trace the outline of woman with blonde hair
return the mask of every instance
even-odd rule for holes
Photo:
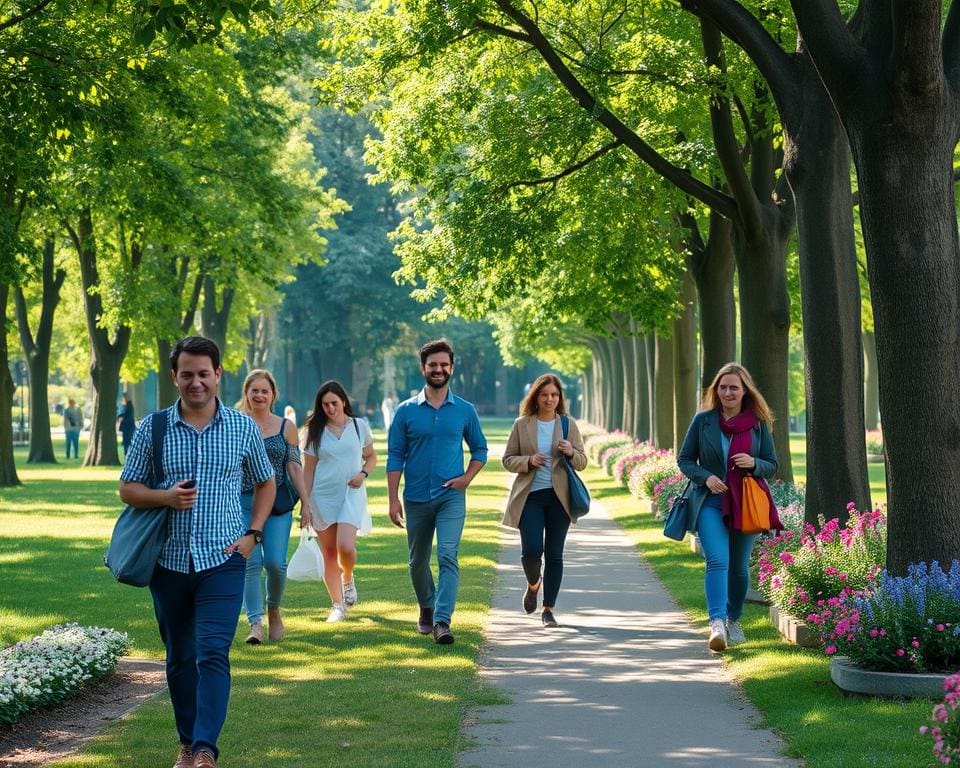
[[[722,652],[729,645],[746,642],[740,621],[748,586],[750,556],[756,534],[741,531],[743,477],[768,478],[776,473],[778,464],[771,433],[773,418],[770,410],[748,371],[738,363],[730,362],[721,367],[703,396],[701,410],[694,418],[687,432],[677,460],[680,471],[691,480],[688,496],[688,529],[697,533],[706,559],[705,592],[710,628],[708,647],[715,652]],[[765,481],[759,483],[766,491],[770,503],[772,528],[782,528]]]
[[[542,622],[545,627],[557,627],[558,623],[553,613],[562,580],[564,544],[570,523],[568,478],[561,456],[566,456],[575,469],[583,469],[587,464],[582,438],[575,422],[567,414],[562,385],[558,377],[552,374],[543,374],[534,381],[520,406],[520,417],[515,421],[501,461],[507,470],[516,474],[503,518],[503,524],[520,530],[522,551],[521,560],[526,577],[526,587],[522,601],[523,610],[529,614],[536,611],[539,591],[543,586]],[[541,562],[545,558],[542,579]]]
[[[292,510],[279,510],[275,509],[265,523],[261,541],[254,548],[246,564],[246,576],[244,592],[244,607],[251,627],[246,643],[259,645],[263,640],[263,625],[264,595],[262,571],[266,569],[266,602],[269,625],[268,635],[270,640],[277,641],[283,637],[284,627],[280,613],[280,606],[286,583],[287,554],[292,524]],[[243,383],[243,396],[237,407],[250,416],[259,428],[268,456],[273,466],[278,487],[285,474],[301,498],[301,514],[310,514],[309,500],[304,483],[296,425],[272,412],[278,397],[277,385],[272,373],[263,369],[255,369],[248,374]],[[244,467],[241,494],[241,505],[249,527],[252,507],[253,479]]]

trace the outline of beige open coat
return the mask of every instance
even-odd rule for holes
[[[517,474],[512,486],[502,521],[504,525],[518,529],[520,518],[537,470],[529,465],[529,459],[538,452],[537,441],[537,416],[517,418],[514,424],[505,449],[502,461],[507,470]],[[561,418],[556,416],[551,447],[553,489],[569,517],[569,493],[567,473],[557,446],[562,437]],[[573,467],[578,470],[584,469],[588,462],[581,435],[574,419],[569,418],[568,439],[573,448],[574,454],[569,460]]]

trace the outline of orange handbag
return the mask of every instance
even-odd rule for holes
[[[743,477],[741,501],[742,506],[741,513],[741,532],[750,534],[770,531],[770,503],[768,495],[753,476],[747,475]]]

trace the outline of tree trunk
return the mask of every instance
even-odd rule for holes
[[[654,436],[653,442],[655,446],[662,449],[673,448],[674,444],[674,359],[673,340],[656,335],[655,340],[655,395]]]
[[[633,346],[635,399],[636,406],[634,412],[634,426],[630,433],[638,440],[646,441],[650,439],[650,412],[649,395],[647,382],[646,349],[644,338],[635,322],[631,318],[631,342]]]
[[[116,424],[120,367],[128,349],[131,330],[128,325],[119,325],[115,330],[112,342],[108,330],[98,325],[104,313],[102,299],[99,293],[100,285],[95,238],[90,207],[85,205],[80,212],[76,229],[68,225],[68,230],[78,254],[83,291],[86,321],[92,356],[90,370],[95,393],[94,408],[90,439],[83,463],[86,466],[114,465],[120,464],[117,441]]]
[[[626,328],[622,326],[615,339],[618,349],[622,373],[621,377],[623,390],[623,405],[620,422],[620,429],[629,434],[633,435],[633,413],[636,406],[634,398],[635,389],[633,378],[634,367],[633,352],[633,347]]]
[[[157,338],[159,369],[157,373],[158,395],[158,406],[161,410],[174,404],[179,396],[178,391],[173,381],[169,360],[174,344],[167,340]]]
[[[807,522],[838,517],[844,523],[847,518],[846,504],[853,501],[859,509],[870,509],[870,495],[864,438],[860,284],[857,270],[850,185],[849,146],[845,132],[809,58],[803,55],[798,61],[804,92],[802,130],[792,132],[793,120],[785,120],[787,149],[783,167],[795,195],[798,217],[805,362],[807,469],[805,516]]]
[[[9,368],[9,353],[6,333],[0,333],[0,487],[21,486],[14,461],[12,410],[15,387]],[[10,321],[8,314],[9,284],[0,282],[0,308],[6,324]]]
[[[864,381],[865,429],[874,430],[880,426],[879,413],[879,381],[877,365],[876,337],[873,331],[863,332],[862,339],[864,354]]]
[[[30,372],[30,439],[27,463],[56,463],[51,437],[50,412],[48,395],[49,361],[55,311],[60,299],[60,291],[66,276],[65,270],[55,268],[55,243],[53,238],[48,236],[45,241],[42,268],[42,285],[41,314],[35,338],[30,327],[25,297],[21,288],[16,288],[14,297],[19,334]]]
[[[691,273],[688,269],[684,275],[683,287],[681,298],[684,308],[683,314],[673,321],[674,379],[674,450],[679,451],[679,443],[682,439],[697,410],[699,388],[697,374],[696,315],[696,287]]]
[[[656,337],[654,333],[649,333],[644,336],[647,391],[647,401],[649,405],[648,421],[650,426],[648,441],[652,444],[656,445],[657,417],[656,384]]]
[[[366,416],[366,408],[368,399],[371,380],[372,365],[373,359],[367,355],[354,358],[352,372],[353,386],[350,394],[360,410],[362,412],[356,415],[362,416]]]
[[[785,269],[789,232],[781,230],[779,218],[765,207],[760,210],[763,216],[773,218],[747,241],[739,227],[735,227],[741,319],[742,360],[773,412],[776,422],[773,432],[774,445],[779,463],[778,479],[793,481],[792,463],[789,447],[789,407],[787,374],[790,312]]]
[[[220,349],[222,357],[226,358],[226,343],[229,317],[235,292],[234,288],[223,288],[218,298],[218,289],[213,276],[206,275],[203,280],[203,304],[201,310],[201,322],[203,335],[216,343]]]
[[[590,344],[592,351],[592,365],[594,385],[594,398],[596,418],[595,425],[605,430],[608,430],[607,415],[610,403],[610,395],[609,388],[606,378],[606,372],[604,364],[604,347],[602,341],[599,337],[592,337]]]
[[[609,381],[610,391],[610,406],[608,410],[607,429],[613,431],[621,429],[622,425],[624,393],[622,370],[623,364],[620,356],[618,344],[614,338],[604,337],[602,341],[605,351],[605,362],[607,370],[604,377]]]

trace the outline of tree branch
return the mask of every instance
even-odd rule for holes
[[[41,0],[41,2],[21,14],[12,17],[0,23],[0,31],[4,30],[19,24],[24,21],[39,13],[48,5],[53,1],[51,0]]]
[[[868,65],[867,54],[848,27],[835,0],[790,0],[800,33],[822,79],[839,111],[844,102],[859,90],[858,85],[874,75]]]
[[[952,0],[949,8],[942,35],[943,61],[944,70],[948,81],[955,91],[960,91],[960,1]]]
[[[532,44],[533,42],[529,36],[523,32],[504,27],[484,20],[478,17],[474,23],[477,28],[484,31],[490,32],[499,36],[505,37]]]
[[[658,153],[597,100],[572,73],[534,22],[507,0],[495,0],[497,6],[529,36],[530,41],[561,83],[580,106],[651,168],[676,186],[702,202],[731,218],[735,218],[739,215],[735,200],[698,180],[685,170],[674,165]]]
[[[552,184],[567,176],[571,175],[616,148],[622,146],[623,142],[617,139],[600,148],[582,160],[570,166],[564,170],[554,175],[530,180],[519,180],[500,187],[499,191],[504,192],[516,187],[523,186],[533,186],[545,184]]]

